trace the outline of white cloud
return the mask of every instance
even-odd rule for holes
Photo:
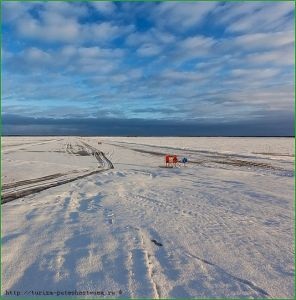
[[[152,28],[145,32],[133,32],[128,35],[125,41],[126,44],[131,47],[135,47],[137,55],[142,57],[149,56],[158,56],[158,59],[162,52],[169,52],[171,48],[175,48],[176,38],[175,36],[168,32],[163,31],[156,28]]]
[[[82,25],[73,19],[65,19],[59,15],[51,15],[51,20],[46,20],[44,24],[32,18],[26,18],[20,19],[17,23],[17,31],[21,37],[39,40],[51,43],[57,43],[55,42],[66,43],[82,44],[89,42],[100,44],[112,41],[114,39],[122,35],[126,35],[133,30],[133,26],[126,26],[122,27],[106,22],[95,24],[86,24]]]
[[[61,15],[55,14],[50,14],[50,19],[47,14],[46,17],[42,22],[31,17],[27,17],[19,19],[16,23],[17,32],[21,37],[26,38],[35,39],[48,42],[75,42],[76,39],[78,39],[80,31],[80,25],[76,20],[62,17]]]
[[[194,37],[189,37],[183,40],[181,44],[182,49],[193,50],[199,51],[201,49],[204,51],[208,50],[211,47],[215,44],[215,40],[214,39],[202,36],[192,36]]]
[[[264,4],[263,2],[259,1],[251,1],[253,2],[228,3],[224,3],[224,5],[217,6],[213,11],[215,19],[220,23],[230,23],[235,20],[245,15],[249,15],[253,14],[256,10],[261,9]]]
[[[165,70],[160,76],[161,79],[170,81],[171,82],[178,82],[182,81],[189,82],[193,81],[197,83],[201,81],[206,79],[207,75],[196,72],[190,71],[183,71]]]
[[[49,43],[69,43],[82,44],[91,42],[96,44],[107,43],[118,37],[128,34],[134,30],[134,25],[118,25],[108,21],[80,23],[80,17],[86,16],[88,12],[87,6],[83,4],[60,2],[48,2],[46,3],[39,3],[39,7],[38,14],[31,14],[29,10],[30,6],[27,3],[8,6],[8,19],[13,21],[14,26],[19,36],[23,38],[32,39]],[[93,3],[103,7],[109,7],[113,3],[106,2],[108,3]]]
[[[235,77],[246,77],[252,80],[266,79],[274,77],[280,73],[280,71],[279,69],[271,68],[266,68],[264,69],[235,69],[231,70],[231,74]]]
[[[201,23],[205,16],[212,11],[217,4],[216,2],[202,2],[194,3],[168,2],[163,2],[155,7],[153,13],[153,17],[156,23],[157,24],[162,27],[166,27],[168,26],[173,28],[177,31],[190,28],[190,27],[195,26]]]
[[[111,58],[115,59],[116,58],[120,58],[124,55],[124,51],[121,49],[109,49],[97,47],[80,47],[78,48],[77,49],[77,53],[82,56],[85,57],[93,58],[97,57],[106,58]]]
[[[62,15],[66,17],[75,18],[73,17],[77,18],[82,16],[86,16],[88,12],[87,8],[84,5],[77,3],[59,2],[53,1],[49,1],[45,3],[42,3],[43,9],[40,13],[46,12],[50,13],[54,13]]]
[[[250,54],[245,57],[245,61],[251,64],[256,65],[262,65],[269,64],[267,65],[286,66],[294,66],[295,62],[294,57],[294,51],[293,47],[284,47],[283,49],[272,51],[257,52]]]
[[[241,35],[237,37],[228,39],[223,39],[222,42],[223,43],[230,48],[227,50],[230,51],[234,47],[242,49],[246,51],[261,50],[267,49],[268,50],[294,44],[294,31],[286,31],[284,32],[280,32],[258,33],[254,33]]]
[[[271,30],[282,30],[286,27],[286,23],[293,23],[292,18],[288,20],[287,15],[294,11],[294,5],[292,1],[283,1],[281,2],[268,2],[266,3],[262,2],[250,4],[251,3],[244,3],[240,4],[234,3],[226,6],[228,9],[224,11],[225,15],[219,20],[226,23],[227,23],[227,30],[234,32],[263,32]]]
[[[112,2],[108,2],[101,1],[97,2],[90,2],[90,3],[96,10],[102,14],[107,15],[109,15],[115,12],[116,8],[116,5]]]
[[[57,73],[74,72],[81,77],[88,73],[105,74],[118,70],[125,51],[119,49],[115,49],[95,47],[81,47],[67,46],[56,50],[49,50],[47,51],[33,47],[24,50],[18,53],[12,53],[5,51],[6,55],[5,67],[14,73],[16,69],[20,72],[25,71],[25,73],[30,73],[36,71],[40,72],[45,71],[49,73],[52,72]]]
[[[144,56],[142,57],[149,56],[154,56],[160,54],[160,53],[162,50],[162,48],[154,44],[145,44],[136,50],[138,51],[136,51],[139,56]]]
[[[2,19],[4,23],[12,22],[16,20],[25,16],[32,6],[32,3],[12,2],[13,1],[9,2],[5,1],[7,2],[1,2],[2,10]]]
[[[32,9],[38,9],[38,15],[42,18],[50,20],[51,16],[54,18],[54,16],[59,15],[69,18],[78,18],[87,15],[88,11],[84,5],[76,3],[58,2],[53,1],[45,2],[30,2],[6,1],[1,3],[3,20],[5,22],[13,22],[18,20],[22,18],[30,18]]]
[[[210,57],[213,53],[213,48],[217,42],[212,38],[205,37],[200,35],[196,35],[198,36],[189,37],[179,41],[174,50],[172,50],[170,56],[169,54],[169,59],[173,61],[175,64],[179,65],[187,61],[200,57]]]
[[[131,69],[128,74],[131,79],[140,79],[143,75],[143,70],[141,68],[137,68],[135,69]]]
[[[95,23],[91,24],[87,24],[83,26],[81,24],[81,36],[82,40],[92,41],[101,42],[103,43],[107,41],[110,41],[122,35],[126,35],[127,34],[133,30],[133,26],[121,26],[115,25],[109,22],[104,22],[97,24]]]
[[[38,63],[42,62],[43,63],[52,62],[52,60],[51,55],[44,51],[40,49],[34,47],[26,50],[25,50],[24,54],[29,62]]]
[[[154,44],[154,43],[158,45],[162,44],[163,45],[168,45],[173,43],[176,42],[176,37],[171,33],[157,29],[158,28],[153,28],[145,32],[138,32],[136,31],[129,34],[126,39],[126,44],[130,46],[137,46],[144,43],[150,44]]]

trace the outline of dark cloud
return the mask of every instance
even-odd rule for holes
[[[149,107],[151,108],[147,108],[133,109],[132,112],[137,113],[153,113],[170,114],[175,114],[184,113],[190,111],[187,109],[168,108],[164,108],[156,107],[158,108]]]
[[[79,135],[134,136],[294,136],[294,117],[292,112],[288,114],[284,112],[280,114],[271,115],[267,118],[250,121],[240,121],[216,123],[210,123],[205,124],[204,121],[187,120],[182,122],[170,120],[123,119],[115,118],[63,118],[58,119],[52,118],[42,118],[24,117],[17,115],[6,114],[2,116],[3,130],[3,135]]]

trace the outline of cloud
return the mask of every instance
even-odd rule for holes
[[[190,120],[183,122],[172,120],[156,120],[134,119],[108,118],[46,118],[40,118],[24,117],[16,115],[3,115],[2,119],[3,125],[3,134],[6,135],[20,134],[25,135],[73,135],[105,135],[109,136],[120,135],[162,136],[259,136],[293,136],[293,118],[292,114],[283,113],[278,115],[275,123],[273,115],[266,119],[259,119],[250,123],[243,121],[228,122],[223,124],[215,123],[210,123],[206,124],[201,121],[199,122]]]
[[[187,83],[191,81],[195,82],[199,82],[205,79],[207,79],[206,78],[205,74],[203,74],[195,72],[182,71],[178,71],[166,70],[160,75],[161,79],[170,81],[169,82],[169,86],[170,85],[174,83],[180,83],[187,82]]]
[[[5,1],[7,2],[1,2],[2,14],[2,19],[4,23],[9,23],[19,19],[26,15],[31,8],[32,7],[32,3],[14,2],[14,1],[9,2]]]
[[[279,74],[279,70],[277,69],[268,68],[266,69],[233,69],[231,70],[231,74],[235,77],[241,77],[245,78],[246,77],[250,77],[255,80],[260,80],[268,78],[274,77]]]
[[[253,65],[262,65],[289,66],[294,66],[295,62],[294,57],[294,51],[293,47],[286,47],[284,48],[279,50],[271,51],[257,52],[250,54],[246,56],[246,61]]]
[[[233,46],[237,46],[242,48],[245,50],[258,50],[275,48],[284,46],[294,44],[294,35],[293,31],[289,31],[285,32],[276,32],[247,34],[236,37],[232,39],[233,43]]]
[[[18,33],[22,38],[26,38],[44,41],[49,43],[54,42],[64,42],[68,43],[71,42],[75,42],[79,38],[80,30],[80,25],[75,19],[71,19],[65,18],[60,15],[51,15],[52,19],[46,19],[42,22],[33,18],[29,17],[22,18],[18,20],[16,25],[16,29]]]
[[[81,3],[54,2],[40,3],[26,3],[12,2],[4,5],[5,21],[10,22],[18,35],[23,38],[50,43],[68,43],[83,44],[87,43],[100,44],[112,41],[118,37],[128,34],[134,30],[133,25],[120,25],[101,20],[100,22],[81,22],[81,18],[85,18],[91,12],[86,5]],[[93,2],[91,5],[101,9],[99,10],[104,13],[110,13],[115,6],[112,2]]]
[[[91,5],[99,12],[104,15],[109,15],[115,12],[116,8],[116,5],[112,2],[107,2],[101,1],[99,2],[90,2]]]
[[[81,26],[81,37],[82,41],[90,41],[98,43],[106,42],[111,41],[117,38],[118,37],[123,36],[129,33],[135,29],[132,25],[126,26],[120,26],[113,24],[109,22],[103,22],[99,24],[93,24]]]
[[[171,107],[167,107],[163,108],[159,107],[155,108],[156,107],[144,107],[146,108],[141,108],[133,109],[132,112],[138,114],[151,114],[161,114],[168,115],[172,114],[174,115],[179,114],[183,114],[189,111],[187,110],[189,109]]]
[[[255,1],[253,2],[243,2],[232,4],[234,3],[224,3],[224,5],[217,6],[213,11],[214,16],[219,17],[219,19],[217,19],[219,23],[227,24],[245,15],[250,15],[264,6],[264,3],[260,1]]]
[[[268,3],[260,2],[251,4],[247,3],[236,4],[230,3],[224,6],[222,18],[219,19],[220,22],[227,24],[227,30],[233,32],[264,32],[272,30],[280,31],[284,29],[286,30],[289,23],[289,14],[293,13],[294,9],[294,4],[290,1],[281,1],[283,2],[272,3]],[[219,14],[222,12],[218,10]]]
[[[42,9],[39,13],[43,18],[48,20],[50,23],[51,16],[60,15],[65,16],[63,17],[77,18],[86,16],[88,14],[88,10],[87,7],[82,4],[78,3],[57,2],[53,1],[51,1],[44,3],[40,2],[38,3],[37,1],[37,5],[41,5]]]
[[[71,72],[75,72],[80,75],[92,72],[103,74],[109,73],[119,67],[122,57],[123,59],[124,51],[120,49],[105,48],[97,47],[88,47],[66,46],[59,49],[45,51],[35,47],[28,48],[18,53],[10,53],[6,52],[6,58],[4,64],[4,69],[12,72],[25,73],[34,71],[61,72],[59,73]]]
[[[34,12],[35,18],[45,19],[49,23],[55,21],[57,16],[61,16],[71,18],[76,18],[83,17],[87,15],[88,11],[87,7],[83,5],[78,3],[56,2],[52,1],[44,2],[30,2],[6,1],[1,4],[2,8],[3,19],[5,23],[11,23],[15,22],[19,19],[23,18],[33,18],[33,10]]]
[[[154,44],[145,44],[143,45],[137,49],[137,54],[140,56],[154,56],[160,54],[160,53],[162,50],[162,48]]]
[[[184,61],[193,59],[198,57],[205,56],[210,56],[213,52],[213,47],[216,43],[216,41],[212,38],[205,37],[200,35],[196,36],[190,37],[188,37],[182,40],[178,45],[176,52],[176,56],[179,61],[180,59],[180,63],[184,62]]]
[[[130,119],[140,117],[145,121],[136,123],[142,128],[150,119],[169,122],[191,122],[194,127],[203,124],[223,124],[245,122],[251,125],[256,121],[276,119],[276,113],[289,115],[293,110],[294,96],[294,32],[290,6],[259,2],[229,3],[198,2],[190,3],[167,2],[163,3],[142,3],[128,2],[124,3],[100,2],[81,3],[53,2],[11,2],[3,6],[7,11],[3,25],[3,74],[3,113],[29,117],[33,114],[41,118],[64,119],[83,120],[100,116],[108,119],[113,118]],[[267,17],[263,27],[249,28],[243,26],[237,31],[231,29],[231,25],[250,17],[255,25],[255,15],[258,20],[276,9],[280,12]],[[50,122],[46,126],[55,126]]]
[[[200,24],[203,20],[211,11],[217,4],[216,2],[183,3],[174,2],[164,2],[156,6],[152,14],[155,21],[158,26],[163,27],[168,27],[173,28],[177,31],[181,31]]]
[[[28,63],[51,63],[52,61],[51,56],[47,53],[44,51],[34,47],[32,48],[30,48],[25,51],[25,56],[27,57]]]
[[[56,43],[60,42],[65,43],[83,44],[87,43],[98,44],[102,44],[113,40],[122,35],[127,34],[133,30],[133,26],[121,26],[115,25],[109,22],[104,22],[97,24],[81,24],[74,19],[65,18],[60,15],[56,15],[49,20],[45,19],[41,22],[32,18],[24,18],[19,20],[17,24],[17,32],[21,37],[44,41],[50,43]]]
[[[144,43],[151,44],[155,43],[159,45],[160,44],[165,45],[175,43],[176,39],[175,35],[169,32],[163,31],[155,28],[151,28],[150,30],[143,32],[139,32],[135,31],[128,35],[126,39],[126,44],[130,46],[138,46]]]

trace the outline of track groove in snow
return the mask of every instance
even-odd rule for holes
[[[144,239],[143,234],[140,230],[141,244],[143,248],[146,265],[146,266],[148,270],[148,275],[150,280],[153,287],[154,293],[154,298],[161,298],[160,288],[156,282],[153,277],[154,268],[153,263],[150,258],[151,256],[148,252],[146,248],[145,242]]]
[[[190,253],[185,253],[190,257],[196,259],[204,263],[214,267],[216,269],[225,274],[231,278],[241,283],[245,284],[251,288],[255,291],[259,293],[259,297],[263,295],[265,297],[272,298],[270,294],[263,289],[257,286],[253,283],[251,281],[240,278],[236,276],[234,276],[229,273],[222,268],[215,264],[199,257]]]
[[[170,147],[160,147],[142,144],[124,143],[120,142],[120,144],[116,143],[107,143],[107,144],[131,150],[136,152],[158,156],[164,156],[172,151],[176,154],[188,156],[189,158],[188,164],[195,164],[206,167],[215,168],[227,169],[229,167],[235,167],[249,169],[258,169],[264,172],[272,171],[280,176],[284,176],[293,177],[294,173],[293,169],[288,169],[280,167],[275,164],[276,160],[264,159],[264,161],[258,161],[258,157],[251,155],[243,155],[229,154],[220,152],[212,151],[202,151],[189,149],[185,149]],[[144,147],[144,149],[141,149],[128,146],[126,145],[140,145]],[[153,150],[161,148],[168,150],[165,152],[160,152]]]
[[[4,193],[2,193],[1,198],[1,203],[3,204],[25,196],[26,196],[54,187],[77,180],[94,174],[109,170],[114,168],[112,162],[100,151],[84,142],[82,142],[92,153],[98,162],[102,169],[98,170],[90,170],[82,172],[76,171],[75,170],[70,173],[66,173],[62,174],[60,173],[32,179],[7,184],[3,186]],[[67,143],[66,148],[66,152],[70,154],[77,154],[73,150],[72,144]],[[49,142],[30,144],[30,146],[35,145],[39,145],[44,144]],[[51,180],[58,178],[60,179],[56,181]],[[80,151],[85,151],[82,147]],[[75,145],[81,147],[78,143]],[[78,173],[78,175],[72,175]]]

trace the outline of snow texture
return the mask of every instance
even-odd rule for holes
[[[19,291],[23,297],[34,298],[32,291],[102,291],[105,298],[200,298],[204,297],[233,298],[294,298],[294,235],[293,231],[294,215],[294,206],[293,138],[165,138],[65,137],[4,137],[3,141],[2,182],[2,194],[4,203],[2,207],[2,295],[7,295],[11,291]],[[189,161],[186,165],[180,164],[175,168],[165,168],[164,154],[177,154],[179,159],[187,157]],[[102,298],[102,296],[80,295],[80,298]]]

